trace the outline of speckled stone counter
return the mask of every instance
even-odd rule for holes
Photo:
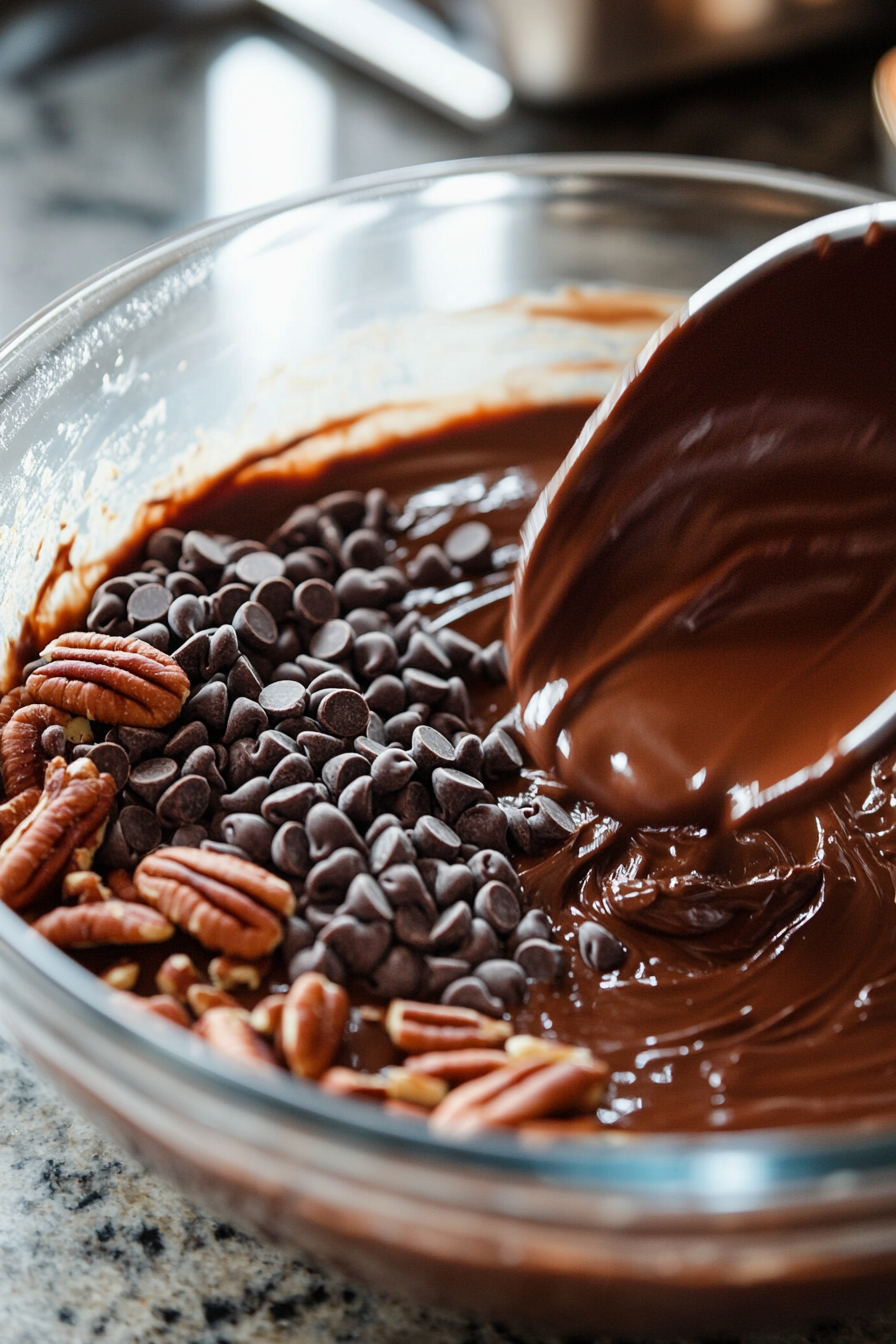
[[[270,194],[319,185],[328,178],[441,158],[537,150],[638,150],[751,158],[873,183],[876,171],[868,87],[879,46],[867,41],[816,57],[599,107],[550,115],[523,109],[483,139],[459,130],[273,30],[243,20],[148,36],[36,70],[18,84],[0,82],[0,335],[95,270],[202,218],[213,209],[208,150],[216,77],[235,74],[227,55],[238,49],[251,61],[276,43],[305,90],[332,100],[327,159],[288,163]],[[358,1341],[362,1344],[559,1344],[557,1338],[424,1310],[326,1276],[203,1213],[146,1172],[58,1097],[0,1035],[0,1344],[266,1344],[270,1341]],[[895,1344],[896,1315],[858,1322],[825,1322],[811,1332],[749,1337],[754,1344]],[[732,1321],[724,1344],[736,1344],[738,1322]]]

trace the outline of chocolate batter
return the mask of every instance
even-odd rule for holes
[[[560,986],[533,986],[527,1006],[516,1013],[516,1026],[588,1045],[611,1064],[612,1077],[600,1118],[619,1129],[694,1130],[845,1121],[893,1122],[896,1105],[896,762],[886,756],[819,807],[757,829],[712,836],[699,829],[623,829],[535,768],[526,770],[521,786],[551,793],[583,823],[579,835],[557,854],[524,863],[523,880],[529,902],[546,908],[569,951],[569,974]],[[404,503],[408,548],[443,539],[461,522],[482,517],[505,552],[507,570],[431,595],[426,614],[452,623],[482,644],[502,634],[521,524],[592,408],[582,405],[471,419],[445,431],[321,469],[312,479],[298,470],[271,489],[271,463],[242,471],[236,491],[226,486],[188,516],[191,523],[229,528],[252,514],[261,537],[295,501],[342,487],[382,486]],[[622,968],[602,976],[588,968],[578,950],[578,927],[595,919],[611,930],[629,950]],[[502,688],[484,692],[477,711],[490,723],[510,709],[511,696]]]
[[[537,514],[527,562],[521,571],[511,638],[511,678],[519,693],[529,740],[541,765],[554,770],[578,793],[630,822],[740,826],[826,794],[881,746],[881,733],[853,735],[896,690],[896,323],[896,234],[876,227],[865,238],[826,245],[757,276],[690,317],[662,343],[606,416],[599,415]]]

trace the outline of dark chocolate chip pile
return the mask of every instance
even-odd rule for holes
[[[341,983],[359,979],[379,997],[428,997],[498,1015],[525,996],[527,979],[552,980],[564,964],[545,913],[521,906],[522,889],[510,855],[550,848],[574,831],[572,820],[551,798],[513,807],[497,801],[490,786],[517,773],[523,762],[515,739],[499,728],[481,737],[472,730],[468,683],[503,680],[506,666],[500,641],[484,649],[449,628],[431,632],[408,596],[411,590],[490,570],[492,534],[481,521],[461,524],[442,547],[427,543],[402,569],[388,561],[396,546],[396,513],[384,491],[340,492],[297,509],[266,543],[163,527],[150,537],[140,570],[103,582],[94,595],[87,629],[110,635],[133,634],[175,657],[193,687],[179,719],[165,731],[112,727],[98,744],[73,748],[113,775],[120,791],[97,867],[133,869],[145,853],[167,843],[235,853],[290,878],[300,901],[282,947],[288,980],[312,968]],[[44,750],[56,752],[61,729],[49,728]]]

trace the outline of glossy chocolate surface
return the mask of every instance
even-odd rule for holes
[[[825,244],[756,275],[685,319],[659,346],[603,419],[583,439],[539,508],[530,552],[519,579],[511,637],[511,679],[518,692],[531,745],[541,765],[556,771],[575,792],[629,822],[740,827],[822,796],[882,746],[869,720],[896,690],[896,330],[896,234],[874,226],[864,238]]]

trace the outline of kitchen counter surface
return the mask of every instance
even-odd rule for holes
[[[245,24],[157,33],[34,70],[20,82],[0,83],[0,331],[9,330],[63,290],[117,259],[221,209],[320,185],[336,177],[435,159],[532,150],[640,150],[750,158],[875,184],[878,176],[868,91],[872,65],[887,41],[842,44],[835,52],[703,82],[687,89],[552,115],[522,109],[484,139],[456,129],[274,30]],[[13,1344],[265,1344],[269,1341],[360,1341],[364,1344],[560,1344],[543,1333],[470,1322],[447,1313],[426,1311],[327,1276],[203,1213],[158,1181],[58,1097],[0,1035],[0,1341]],[[251,98],[252,123],[232,125],[222,113],[222,91],[259,76],[262,89],[300,89],[309,130],[290,152],[276,137],[283,132],[282,105]],[[862,1321],[825,1322],[812,1332],[742,1337],[746,1344],[887,1344],[896,1340],[896,1314]],[[737,1344],[736,1321],[725,1344]]]

